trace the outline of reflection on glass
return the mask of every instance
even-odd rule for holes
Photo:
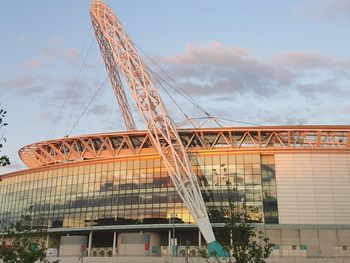
[[[3,179],[0,186],[0,218],[10,222],[17,221],[22,214],[30,213],[34,218],[34,222],[39,222],[39,218],[45,218],[47,225],[51,227],[83,227],[87,225],[88,218],[96,218],[95,224],[100,225],[136,224],[157,223],[168,223],[172,214],[176,214],[177,221],[184,223],[194,223],[193,219],[183,204],[160,160],[161,159],[147,159],[109,162],[103,163],[78,165],[62,168],[54,168],[37,172],[24,172],[16,176]],[[214,155],[195,155],[190,157],[199,180],[204,198],[209,210],[220,207],[227,210],[229,198],[241,203],[245,202],[254,208],[253,218],[257,221],[262,220],[266,223],[278,223],[277,199],[274,162],[273,155],[261,156],[257,154],[218,154]],[[237,189],[233,197],[229,194],[233,188]],[[216,212],[211,212],[211,218],[215,221]]]

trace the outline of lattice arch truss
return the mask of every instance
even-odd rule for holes
[[[179,130],[180,137],[188,153],[192,153],[206,151],[227,151],[227,150],[240,152],[251,151],[308,151],[312,150],[319,151],[350,151],[350,126],[288,126],[286,127],[233,128],[227,128],[213,129],[207,128],[192,130]],[[69,162],[79,162],[111,158],[138,157],[152,155],[158,155],[157,151],[149,137],[149,134],[145,131],[134,131],[136,132],[111,133],[90,135],[52,140],[32,144],[24,147],[19,151],[19,155],[22,160],[29,168],[33,168]]]

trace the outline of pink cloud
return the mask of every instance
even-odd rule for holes
[[[297,4],[297,9],[304,14],[313,16],[314,18],[321,19],[333,19],[341,17],[346,17],[350,18],[350,0],[310,0],[308,1],[302,1],[298,6]]]
[[[270,57],[262,59],[241,47],[226,45],[219,42],[209,42],[201,45],[188,44],[183,52],[179,53],[163,58],[163,63],[167,65],[168,71],[172,73],[180,84],[190,93],[197,96],[215,96],[219,97],[225,94],[233,94],[267,96],[274,94],[278,94],[280,90],[293,90],[298,93],[308,95],[321,90],[326,94],[331,86],[333,90],[344,89],[345,86],[340,83],[349,83],[349,70],[350,60],[346,58],[338,58],[329,56],[321,53],[305,51],[287,51]]]

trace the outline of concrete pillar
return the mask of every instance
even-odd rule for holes
[[[45,247],[48,248],[49,248],[49,235],[47,235]]]
[[[199,229],[198,231],[198,245],[200,249],[201,247],[201,233]]]
[[[88,256],[90,257],[92,254],[92,230],[89,234],[89,238],[88,249]]]
[[[113,234],[113,242],[112,255],[115,256],[116,256],[116,246],[117,238],[117,234],[115,231]]]
[[[171,230],[169,230],[168,233],[168,255],[170,256],[172,251],[171,248],[172,250],[171,243]]]

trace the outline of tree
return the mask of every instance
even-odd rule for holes
[[[252,207],[248,207],[245,202],[240,203],[233,200],[238,200],[233,198],[237,193],[236,187],[232,190],[229,190],[229,205],[228,210],[221,209],[225,226],[218,232],[218,240],[224,243],[229,256],[228,258],[230,262],[241,263],[265,263],[267,258],[269,257],[272,251],[273,244],[270,243],[268,238],[265,237],[264,233],[256,228],[252,222],[257,221],[252,219],[252,215],[256,212]]]
[[[224,222],[224,227],[220,228],[214,229],[216,237],[219,243],[223,245],[227,253],[226,259],[218,259],[217,256],[206,249],[199,249],[197,253],[208,262],[224,262],[247,263],[265,263],[272,251],[273,244],[270,243],[268,238],[266,238],[263,232],[257,229],[257,228],[253,223],[263,222],[261,218],[257,219],[253,216],[258,211],[252,207],[247,206],[245,201],[238,202],[241,199],[236,188],[229,188],[230,184],[228,182],[228,206],[219,208],[209,209],[209,211],[211,222],[221,223]]]
[[[5,118],[7,112],[5,110],[1,109],[0,110],[0,129],[5,126],[7,126],[7,123],[4,122],[4,118]],[[0,156],[0,166],[2,167],[10,164],[10,160],[9,160],[8,156],[4,155],[2,156]],[[2,141],[6,142],[6,138],[5,138],[2,136],[1,135],[0,142],[0,153],[3,146]]]
[[[4,263],[33,263],[38,261],[41,262],[47,262],[46,257],[46,249],[45,242],[46,232],[46,228],[39,226],[33,226],[33,222],[30,215],[26,215],[21,217],[21,219],[7,227],[4,227],[3,232],[5,233],[6,237],[11,243],[7,244],[3,239],[0,248],[0,259],[2,259]]]
[[[265,259],[269,257],[272,251],[273,244],[270,243],[268,238],[265,237],[264,233],[256,228],[250,221],[250,216],[249,209],[243,204],[241,208],[232,212],[227,223],[226,223],[224,228],[230,236],[230,244],[227,249],[229,252],[230,258],[233,258],[235,263],[266,263]]]

